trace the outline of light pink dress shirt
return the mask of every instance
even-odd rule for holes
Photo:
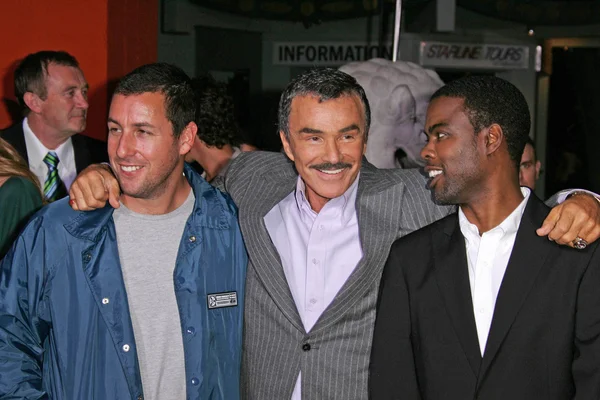
[[[280,256],[287,281],[306,332],[310,331],[324,311],[333,300],[353,271],[363,255],[359,237],[359,230],[355,205],[359,176],[342,196],[329,200],[318,214],[313,211],[305,196],[305,184],[299,176],[296,189],[275,206],[264,218],[267,230]],[[300,373],[292,395],[292,400],[301,400],[301,373]]]

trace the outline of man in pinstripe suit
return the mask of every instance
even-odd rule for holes
[[[433,204],[424,177],[416,170],[379,170],[363,160],[370,119],[370,109],[363,90],[352,77],[340,71],[326,69],[311,71],[293,80],[282,94],[279,113],[280,134],[286,154],[258,152],[244,153],[233,161],[226,176],[225,187],[239,207],[240,224],[250,259],[247,277],[242,380],[242,397],[255,400],[324,400],[331,399],[350,400],[367,398],[368,368],[379,281],[392,241],[440,218],[454,209]],[[96,166],[76,181],[70,195],[79,209],[102,206],[109,196],[111,204],[117,205],[118,189],[108,170]],[[575,196],[561,207],[563,220],[550,236],[562,243],[564,225],[577,233],[586,218],[597,219],[598,207],[594,199],[579,199]],[[582,211],[573,224],[574,209]]]

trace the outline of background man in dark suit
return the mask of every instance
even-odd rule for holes
[[[536,229],[551,211],[528,188],[519,186],[519,165],[530,127],[530,117],[524,97],[512,84],[495,77],[474,76],[449,83],[434,94],[427,113],[426,130],[429,142],[422,151],[434,196],[438,203],[459,205],[459,211],[394,243],[384,270],[373,340],[370,389],[373,399],[563,399],[600,397],[600,257],[596,243],[586,247],[584,241],[596,229],[592,223],[583,226],[573,244],[580,250],[559,245],[536,234]]]
[[[31,170],[38,178],[46,199],[51,201],[64,197],[77,174],[90,164],[107,160],[106,144],[102,142],[80,134],[86,127],[88,85],[76,59],[68,53],[61,51],[42,51],[27,55],[15,71],[15,90],[19,103],[27,111],[24,120],[3,131],[1,137],[15,147],[27,162]]]

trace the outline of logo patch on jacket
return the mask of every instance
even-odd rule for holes
[[[207,297],[208,308],[211,309],[236,306],[238,305],[237,292],[233,291],[234,292],[227,292],[208,294]]]

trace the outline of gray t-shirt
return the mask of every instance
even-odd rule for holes
[[[146,215],[133,212],[122,204],[113,214],[116,230],[119,255],[127,294],[140,367],[144,396],[146,400],[186,399],[186,387],[185,364],[179,313],[174,290],[173,275],[180,242],[182,237],[186,222],[194,207],[194,196],[192,190],[184,203],[174,211],[163,215]]]

